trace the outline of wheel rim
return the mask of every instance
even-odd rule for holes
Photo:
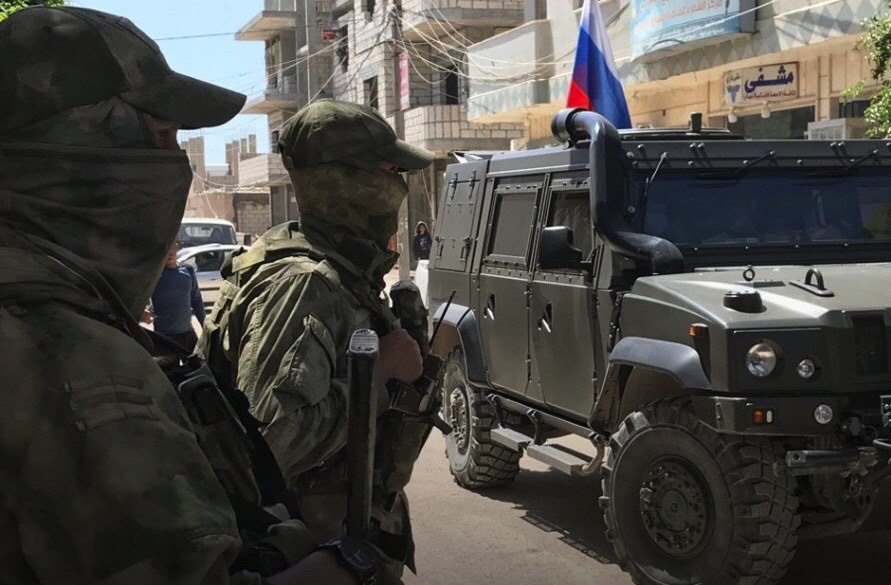
[[[456,387],[449,393],[448,404],[448,411],[449,423],[452,428],[452,433],[454,440],[459,452],[463,453],[467,450],[469,439],[469,426],[470,428],[466,393],[462,387]]]
[[[640,515],[647,533],[655,546],[664,553],[676,558],[686,558],[697,555],[708,542],[713,522],[713,511],[710,491],[699,473],[686,462],[672,459],[662,459],[653,462],[643,476],[640,489]]]

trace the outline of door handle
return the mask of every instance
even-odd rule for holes
[[[542,330],[549,334],[552,332],[552,306],[549,302],[545,308],[544,312],[542,316],[538,321],[538,328],[540,331]]]
[[[484,316],[494,321],[495,317],[495,294],[490,294],[487,300],[486,309],[485,307]]]

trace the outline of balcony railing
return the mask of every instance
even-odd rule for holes
[[[521,137],[523,130],[522,124],[508,124],[481,125],[468,122],[465,107],[461,105],[434,105],[417,107],[407,110],[404,117],[406,141],[434,151],[465,150],[501,150],[509,148],[511,139]]]
[[[297,93],[297,80],[296,75],[285,75],[272,78],[267,86],[267,93],[276,93],[286,95],[292,95]]]
[[[236,33],[235,40],[246,40],[250,41],[269,40],[277,37],[282,30],[294,29],[299,21],[298,17],[297,8],[303,9],[303,0],[264,0],[264,8]]]
[[[264,10],[269,11],[291,12],[297,10],[297,2],[301,0],[264,0]]]
[[[490,0],[483,2],[476,0],[402,0],[404,32],[408,38],[413,38],[414,34],[432,35],[436,37],[454,35],[454,27],[459,26],[494,27],[512,27],[522,23],[524,16],[524,0]]]

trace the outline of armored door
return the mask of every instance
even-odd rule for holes
[[[528,299],[531,273],[529,267],[532,236],[542,190],[543,177],[512,177],[500,179],[495,182],[485,248],[479,276],[478,321],[480,325],[483,349],[490,382],[503,389],[519,395],[525,394],[530,374],[528,343]]]
[[[597,380],[595,369],[596,312],[591,273],[587,270],[544,270],[536,268],[531,284],[529,322],[532,368],[528,395],[536,395],[554,409],[579,420],[589,415],[595,399]],[[584,261],[591,261],[593,252],[591,217],[586,179],[566,178],[552,180],[544,226],[567,226],[573,230],[575,247],[581,249]]]

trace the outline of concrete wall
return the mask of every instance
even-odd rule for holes
[[[509,148],[509,140],[523,135],[523,124],[480,125],[468,122],[464,105],[450,105],[448,106],[431,106],[414,108],[405,112],[405,140],[433,151],[445,151],[456,148],[457,144],[464,149],[477,149],[484,150]]]
[[[235,211],[232,202],[233,195],[230,193],[215,191],[204,191],[203,193],[193,194],[189,197],[187,208],[184,217],[217,218],[235,222]]]
[[[286,170],[282,163],[280,154],[275,153],[270,154],[263,154],[241,161],[240,165],[239,184],[243,186],[249,186],[254,185],[263,186],[267,186],[270,182],[279,180],[286,176]]]
[[[236,223],[238,231],[250,234],[255,234],[260,235],[269,229],[271,221],[270,214],[270,207],[268,203],[264,204],[255,202],[246,202],[238,205],[236,209]]]

